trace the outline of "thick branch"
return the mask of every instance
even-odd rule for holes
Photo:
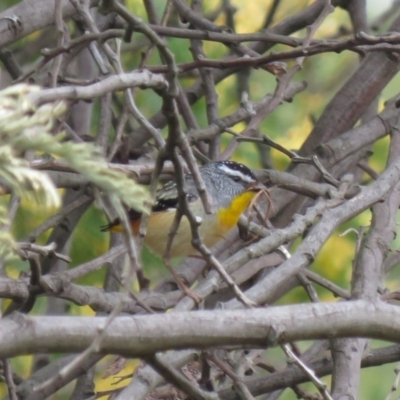
[[[265,347],[294,341],[338,337],[367,337],[398,342],[400,326],[400,311],[398,307],[379,302],[374,303],[362,300],[351,302],[307,304],[259,309],[232,311],[224,310],[174,313],[129,317],[116,317],[104,334],[100,354],[111,353],[134,357],[140,357],[171,349],[198,348],[206,348],[220,346],[240,346]],[[7,358],[23,354],[80,352],[88,348],[107,318],[99,318],[44,316],[30,317],[18,314],[3,320],[0,326],[0,358]]]

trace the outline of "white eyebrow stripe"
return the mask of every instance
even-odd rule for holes
[[[217,167],[221,170],[225,172],[229,175],[232,176],[236,176],[240,177],[243,181],[250,183],[252,183],[256,181],[250,176],[246,175],[241,172],[237,170],[232,169],[227,166],[223,164],[221,164]]]

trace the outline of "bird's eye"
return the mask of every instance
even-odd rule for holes
[[[240,182],[240,180],[241,180],[239,176],[233,176],[234,183],[235,182]]]

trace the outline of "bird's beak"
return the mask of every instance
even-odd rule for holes
[[[259,182],[255,182],[257,183],[252,184],[249,188],[250,191],[254,191],[256,192],[263,191],[267,191],[268,189],[265,185]]]

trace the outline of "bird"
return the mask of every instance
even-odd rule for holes
[[[266,190],[266,186],[259,182],[253,172],[246,165],[233,161],[219,161],[209,163],[199,167],[206,189],[212,200],[212,212],[208,215],[204,210],[203,205],[196,187],[192,174],[184,174],[185,190],[189,206],[196,219],[201,223],[198,229],[199,234],[207,248],[212,247],[222,240],[236,226],[240,216],[245,210],[258,192]],[[176,181],[168,181],[157,191],[155,203],[152,208],[147,227],[147,231],[144,242],[150,250],[159,255],[163,255],[165,251],[171,226],[174,220],[178,205],[178,190]],[[189,220],[184,216],[181,220],[170,249],[170,257],[184,257],[198,253],[192,246],[192,238]],[[131,209],[128,214],[133,234],[138,235],[140,225],[141,213],[135,210]],[[125,231],[118,218],[101,228],[102,231],[121,232]]]

